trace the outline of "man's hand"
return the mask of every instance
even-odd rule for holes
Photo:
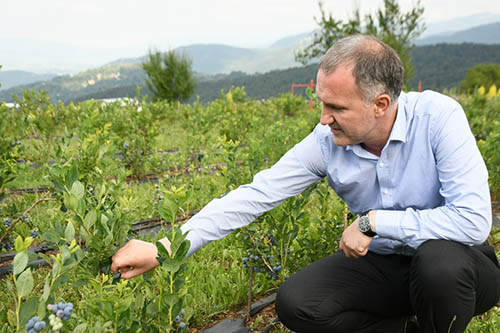
[[[121,277],[127,279],[134,277],[149,271],[160,265],[156,258],[157,256],[157,247],[152,243],[134,239],[129,241],[113,255],[111,269],[115,275],[119,270],[121,273]],[[165,239],[160,240],[166,248],[169,254],[171,253],[170,247],[170,243],[166,237]]]
[[[368,251],[369,246],[374,237],[365,236],[359,229],[358,224],[359,218],[348,227],[344,231],[342,237],[340,241],[339,248],[344,251],[345,255],[350,258],[358,258],[365,255]]]

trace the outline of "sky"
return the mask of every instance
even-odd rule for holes
[[[216,43],[249,48],[264,47],[281,38],[292,35],[314,30],[317,26],[314,17],[319,17],[318,0],[135,0],[0,0],[0,41],[23,40],[57,43],[76,46],[89,49],[110,50],[120,50],[128,57],[145,55],[148,49],[154,48],[164,50],[197,43]],[[500,15],[500,1],[486,0],[420,0],[425,9],[424,22],[429,23],[486,12]],[[347,18],[355,8],[360,8],[362,14],[372,13],[383,5],[383,0],[323,0],[325,8],[337,18]],[[403,12],[414,6],[417,0],[399,0]],[[0,65],[3,56],[0,51]]]

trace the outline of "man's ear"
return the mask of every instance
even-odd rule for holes
[[[385,113],[389,108],[391,104],[391,99],[389,95],[384,93],[377,96],[374,102],[376,116],[383,116]]]

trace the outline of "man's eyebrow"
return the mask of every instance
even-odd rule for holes
[[[319,98],[317,99],[326,106],[330,108],[336,109],[338,110],[342,110],[347,108],[344,106],[337,105],[333,103],[329,103],[324,101]]]

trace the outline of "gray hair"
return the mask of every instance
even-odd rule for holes
[[[325,54],[320,61],[319,68],[327,75],[335,71],[339,66],[346,65],[354,65],[353,70],[353,75],[363,100],[367,105],[374,101],[377,96],[383,93],[387,93],[391,99],[391,104],[397,101],[402,89],[404,69],[401,60],[395,51],[389,46],[375,37],[367,35],[356,34],[338,40]]]

